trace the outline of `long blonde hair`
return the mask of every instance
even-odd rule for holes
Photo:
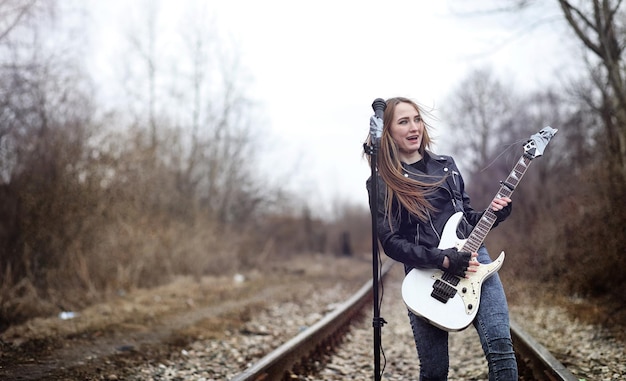
[[[423,118],[422,111],[416,102],[404,97],[395,97],[387,100],[383,120],[383,131],[381,136],[377,159],[378,172],[387,186],[386,198],[385,203],[387,215],[391,213],[394,196],[398,202],[412,214],[416,216],[421,220],[427,220],[428,212],[435,210],[425,197],[433,191],[435,186],[440,184],[443,180],[432,183],[419,181],[405,176],[399,156],[398,147],[391,135],[391,130],[396,106],[401,103],[409,103]],[[431,146],[432,140],[428,132],[430,127],[424,120],[424,128],[421,145],[419,151],[422,157]]]

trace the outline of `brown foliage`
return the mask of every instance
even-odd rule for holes
[[[501,271],[510,276],[536,280],[549,287],[558,289],[566,295],[580,295],[593,296],[612,295],[618,299],[623,298],[619,290],[626,284],[626,280],[621,276],[626,270],[626,265],[619,259],[626,234],[626,210],[624,203],[616,201],[624,198],[624,187],[616,187],[600,160],[579,171],[543,167],[537,163],[535,168],[529,169],[528,177],[514,196],[514,210],[512,216],[493,232],[487,243],[492,251],[501,249],[508,253],[505,265]]]

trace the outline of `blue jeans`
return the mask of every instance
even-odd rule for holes
[[[518,380],[517,365],[511,338],[507,302],[503,287],[497,273],[485,281],[482,287],[481,300],[476,317],[472,323],[476,329],[488,364],[490,381]],[[420,380],[424,381],[435,380],[447,380],[449,365],[448,338],[448,332],[434,326],[409,311],[409,315],[420,363]],[[478,260],[482,263],[490,263],[491,260],[487,251],[483,245],[478,251]]]

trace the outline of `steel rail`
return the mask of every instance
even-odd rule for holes
[[[524,361],[527,366],[531,368],[534,377],[539,380],[562,381],[579,381],[579,378],[574,375],[545,348],[522,329],[515,321],[511,320],[510,325],[513,343],[518,359]]]
[[[246,381],[279,380],[296,365],[306,358],[338,332],[348,326],[350,322],[363,308],[366,303],[370,302],[373,294],[373,283],[370,279],[355,294],[318,322],[285,343],[267,355],[230,381]],[[384,277],[395,262],[387,259],[380,270],[380,280]]]

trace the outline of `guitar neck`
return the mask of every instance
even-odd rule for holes
[[[496,221],[497,217],[489,206],[478,223],[474,228],[461,250],[467,252],[477,252]],[[523,155],[522,155],[513,169],[509,174],[506,180],[501,182],[501,186],[495,198],[508,197],[510,198],[523,176],[526,172],[531,161],[530,159]]]

